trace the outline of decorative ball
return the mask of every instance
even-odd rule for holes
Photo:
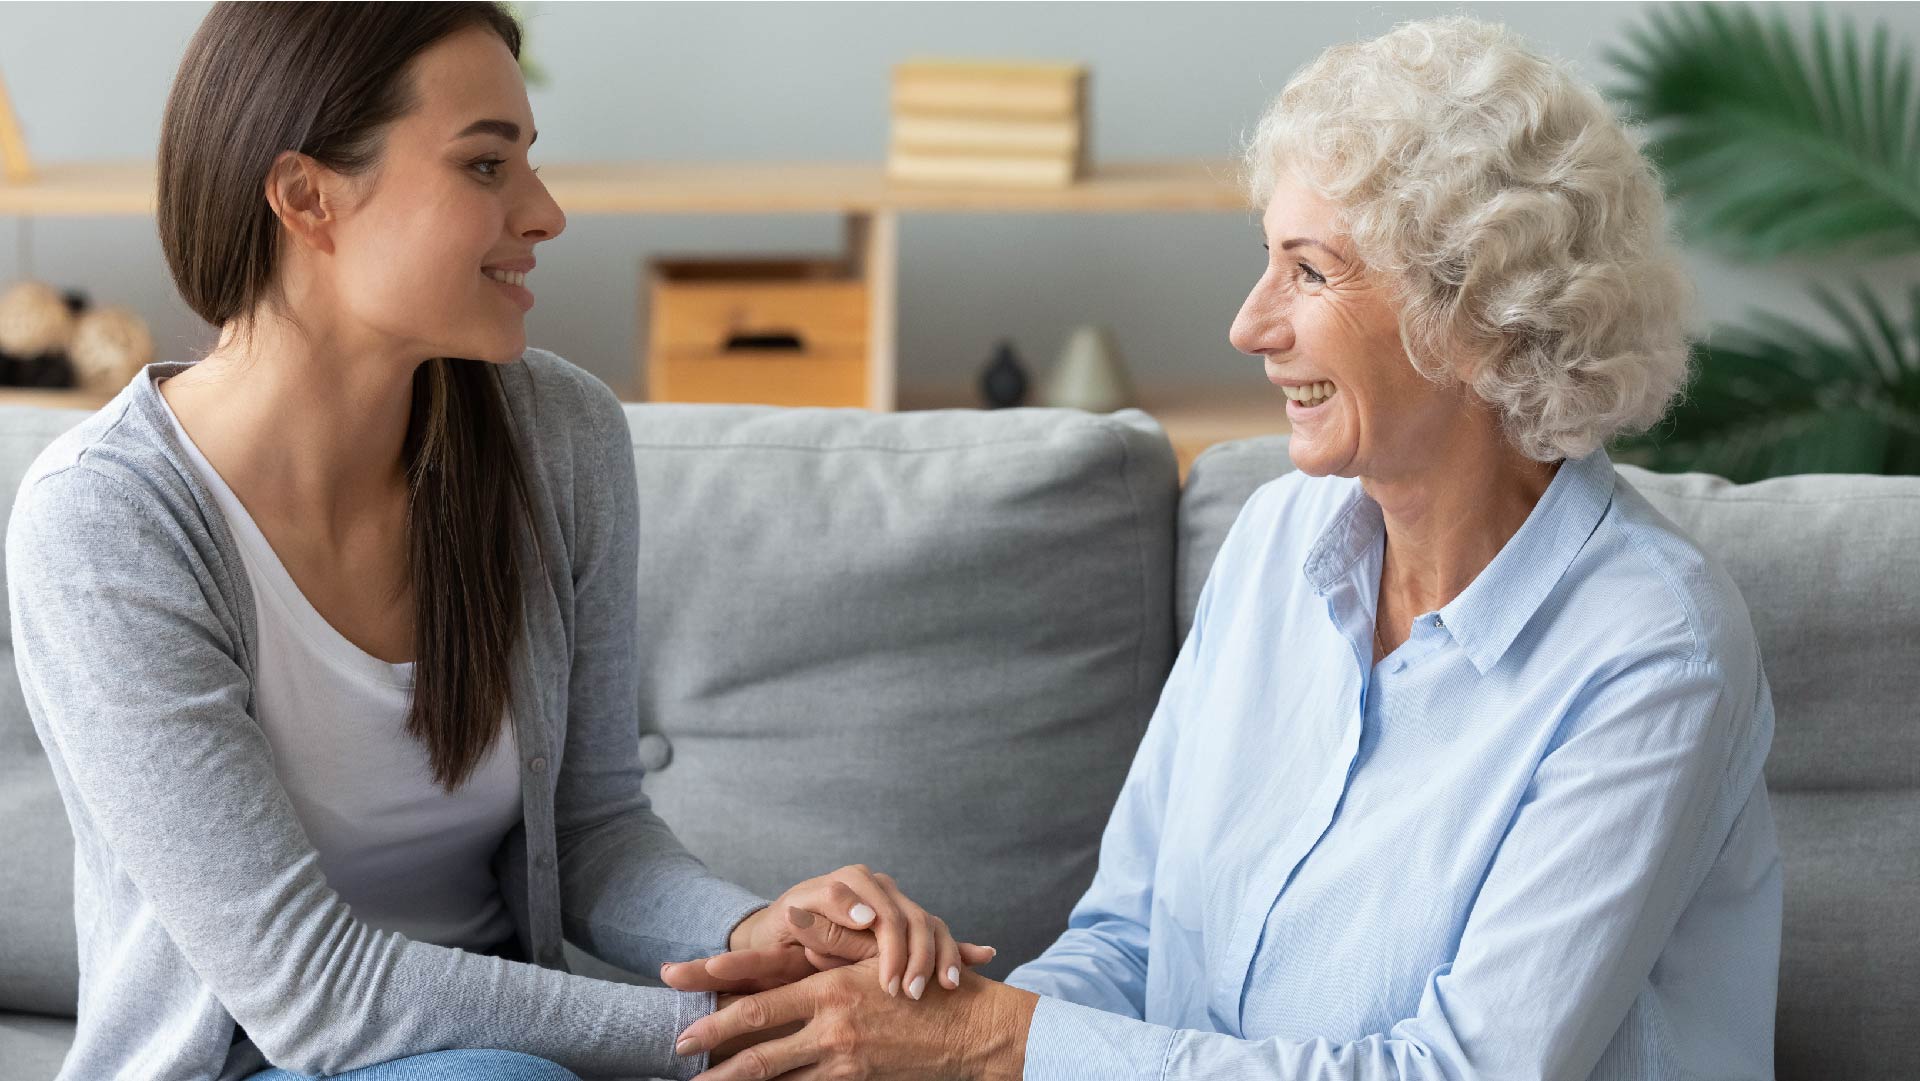
[[[88,310],[78,318],[68,350],[80,386],[94,390],[112,390],[123,386],[154,359],[155,345],[147,324],[136,314],[127,308],[110,305]]]
[[[0,351],[20,358],[65,351],[73,333],[75,318],[62,294],[44,283],[24,279],[0,295]]]

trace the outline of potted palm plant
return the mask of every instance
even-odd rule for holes
[[[1648,153],[1661,169],[1689,238],[1738,258],[1757,260],[1793,255],[1844,254],[1864,259],[1920,252],[1920,109],[1915,109],[1912,51],[1894,46],[1883,23],[1864,44],[1851,19],[1839,18],[1837,34],[1817,4],[1805,39],[1790,26],[1781,7],[1702,4],[1654,9],[1646,25],[1628,31],[1632,49],[1611,49],[1606,56],[1627,78],[1608,94],[1649,129]],[[1614,447],[1616,457],[1663,470],[1700,470],[1741,482],[1796,472],[1920,473],[1920,280],[1909,284],[1902,302],[1888,303],[1860,277],[1839,289],[1816,283],[1809,294],[1839,327],[1837,332],[1813,330],[1771,312],[1754,310],[1744,326],[1720,328],[1693,349],[1694,376],[1681,403],[1660,427]]]

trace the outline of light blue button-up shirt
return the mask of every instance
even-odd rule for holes
[[[1774,716],[1750,618],[1733,582],[1596,454],[1563,463],[1524,524],[1468,588],[1441,609],[1415,618],[1410,639],[1375,666],[1372,633],[1386,533],[1380,509],[1355,480],[1288,474],[1258,489],[1230,529],[1103,838],[1098,874],[1057,943],[1007,981],[1041,994],[1026,1047],[1027,1079],[1771,1078],[1783,882],[1762,773]]]

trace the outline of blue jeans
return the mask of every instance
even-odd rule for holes
[[[330,1076],[345,1081],[581,1081],[576,1074],[550,1061],[525,1053],[491,1049],[455,1049],[400,1058]],[[245,1081],[312,1081],[308,1077],[274,1067],[254,1074]]]

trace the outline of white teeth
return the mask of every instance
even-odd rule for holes
[[[495,280],[514,285],[524,285],[526,277],[526,272],[509,271],[487,268],[483,268],[483,274]]]
[[[1307,406],[1316,405],[1335,394],[1337,389],[1329,382],[1323,382],[1297,387],[1284,385],[1283,390],[1288,398]]]

